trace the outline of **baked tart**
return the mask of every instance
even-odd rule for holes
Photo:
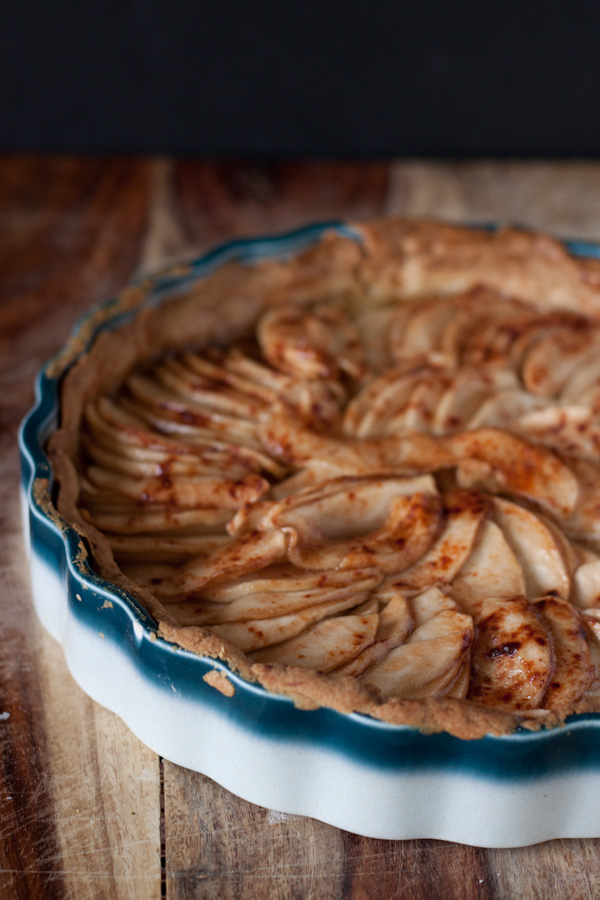
[[[309,709],[322,706],[467,738],[557,724],[573,713],[600,709],[600,262],[574,257],[551,238],[512,230],[486,231],[391,219],[325,234],[317,244],[293,259],[228,265],[98,337],[86,352],[74,344],[55,365],[63,368],[60,426],[48,442],[59,512],[83,537],[97,573],[136,597],[156,620],[160,637],[203,656],[224,660],[238,674]],[[150,286],[143,284],[122,296],[124,308],[141,306]],[[227,692],[227,679],[214,677],[214,686]]]

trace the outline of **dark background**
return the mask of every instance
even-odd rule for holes
[[[384,157],[408,155],[437,156],[596,156],[600,151],[600,2],[457,2],[354,2],[350,0],[280,0],[276,2],[192,2],[185,0],[21,0],[4,4],[0,37],[0,150],[119,152],[165,152],[220,157]]]

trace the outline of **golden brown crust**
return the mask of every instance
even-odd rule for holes
[[[393,724],[408,724],[426,731],[446,731],[467,739],[508,732],[523,720],[518,714],[500,712],[453,698],[383,701],[377,692],[349,677],[325,675],[299,668],[252,663],[235,645],[202,627],[179,625],[169,610],[151,592],[123,574],[104,535],[79,513],[80,478],[77,466],[83,409],[88,400],[117,386],[132,368],[162,352],[214,341],[227,342],[246,333],[263,310],[290,301],[301,305],[339,298],[354,308],[395,300],[402,303],[433,294],[457,293],[483,285],[506,296],[550,310],[562,308],[600,319],[600,262],[571,258],[562,245],[548,237],[510,230],[491,233],[430,223],[392,220],[354,225],[362,243],[331,234],[290,263],[270,262],[248,267],[233,263],[220,268],[184,295],[168,300],[158,308],[142,310],[132,322],[98,336],[91,349],[75,362],[62,380],[61,427],[49,440],[48,451],[59,488],[57,506],[60,513],[87,540],[96,569],[116,585],[134,595],[160,624],[160,635],[167,640],[202,656],[222,659],[247,680],[257,681],[270,691],[290,696],[302,709],[324,705],[342,712],[358,711]],[[126,309],[138,306],[152,286],[152,281],[124,297]],[[53,365],[54,373],[70,363],[82,348],[76,341]],[[556,722],[555,715],[528,718],[527,728]],[[577,711],[597,709],[592,699],[578,704]]]
[[[203,677],[204,681],[211,686],[227,697],[232,697],[235,693],[235,688],[225,673],[215,669],[207,673]]]

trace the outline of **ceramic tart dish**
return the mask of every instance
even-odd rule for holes
[[[363,224],[325,223],[277,237],[235,241],[141,282],[84,317],[62,351],[40,372],[34,408],[21,425],[22,492],[35,607],[44,626],[60,642],[75,680],[92,698],[118,714],[144,743],[173,762],[203,773],[244,799],[283,812],[311,816],[358,834],[385,839],[435,838],[488,847],[520,846],[560,837],[600,837],[600,422],[600,247],[512,230],[474,229],[393,220]]]

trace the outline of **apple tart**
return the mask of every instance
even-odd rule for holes
[[[63,379],[62,420],[48,447],[58,483],[58,508],[84,536],[99,573],[138,597],[157,621],[163,638],[202,655],[223,659],[240,674],[311,709],[320,705],[465,737],[558,723],[571,713],[600,709],[600,265],[570,256],[560,244],[546,237],[507,230],[493,233],[397,220],[356,226],[353,236],[330,235],[296,259],[245,266],[232,263],[112,332],[103,332]],[[234,689],[216,677],[212,683],[223,690]],[[143,300],[147,285],[133,299]]]

